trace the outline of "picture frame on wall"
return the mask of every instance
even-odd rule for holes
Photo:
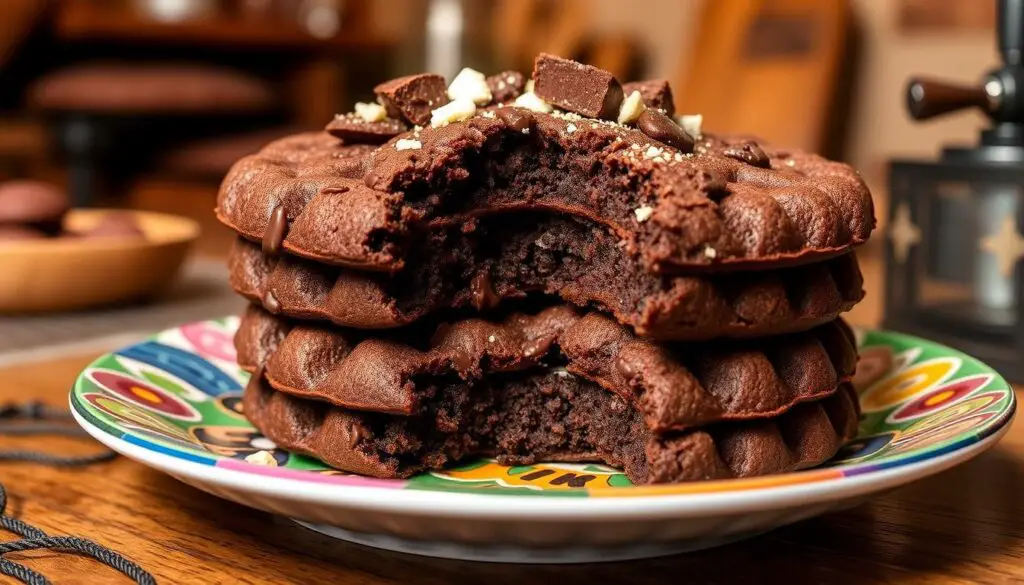
[[[898,14],[897,18],[899,30],[904,33],[914,34],[918,33],[941,32],[945,33],[961,31],[984,31],[993,29],[995,21],[995,3],[990,1],[966,0],[899,0]]]

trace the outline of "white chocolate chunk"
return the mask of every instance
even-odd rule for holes
[[[486,82],[486,78],[481,72],[468,68],[464,68],[460,72],[452,81],[447,90],[448,97],[452,100],[467,100],[472,102],[476,105],[487,105],[492,99],[492,95]]]
[[[705,256],[710,259],[715,259],[717,256],[717,250],[710,246],[705,246],[704,251],[703,250]]]
[[[357,102],[355,105],[355,113],[366,122],[370,123],[382,121],[386,119],[386,109],[378,103],[371,103]]]
[[[431,116],[431,126],[435,128],[446,126],[451,123],[466,119],[474,115],[476,110],[476,107],[473,101],[462,99],[456,99],[443,106],[433,110]]]
[[[250,442],[250,446],[256,449],[268,451],[272,451],[278,447],[274,442],[267,438],[262,436],[253,438]]]
[[[543,113],[549,113],[552,111],[552,107],[532,92],[527,92],[517,97],[514,102],[515,106],[524,108],[533,111]]]
[[[647,148],[647,149],[644,153],[644,158],[649,159],[653,159],[659,157],[663,153],[663,149],[652,145]]]
[[[576,125],[572,123],[568,123],[566,127],[566,133],[570,134],[576,131],[577,130],[577,126]]]
[[[624,99],[621,105],[617,120],[618,124],[627,124],[634,123],[646,109],[639,91],[634,91]]]
[[[525,81],[524,89],[524,93],[534,93],[535,82],[532,78]]]
[[[422,144],[419,140],[411,139],[407,139],[403,138],[398,140],[395,144],[395,148],[397,151],[410,150],[417,150],[422,148]]]
[[[278,465],[276,460],[270,452],[265,450],[260,450],[245,457],[245,461],[251,464],[276,467]]]
[[[677,121],[684,131],[693,138],[696,139],[702,136],[702,130],[703,116],[699,114],[693,115],[681,115],[677,116]]]
[[[550,369],[550,372],[555,375],[562,378],[571,378],[575,376],[563,367],[555,367]]]
[[[646,221],[652,216],[653,212],[653,208],[646,206],[642,206],[635,209],[634,213],[639,223],[642,223]]]

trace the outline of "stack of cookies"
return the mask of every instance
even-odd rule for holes
[[[244,398],[245,415],[282,448],[314,456],[341,470],[379,477],[404,477],[482,455],[512,465],[539,461],[600,462],[622,468],[635,484],[763,475],[806,468],[827,461],[856,430],[859,411],[850,383],[857,357],[853,333],[838,317],[864,296],[853,247],[865,241],[875,224],[870,194],[854,169],[815,155],[702,133],[700,116],[675,116],[671,88],[663,79],[622,84],[606,71],[549,55],[539,56],[530,80],[513,71],[488,77],[467,68],[450,83],[431,73],[401,77],[376,87],[378,101],[332,120],[325,132],[287,137],[238,162],[225,179],[218,199],[217,216],[239,234],[230,259],[232,288],[251,301],[236,337],[239,364],[254,375]]]

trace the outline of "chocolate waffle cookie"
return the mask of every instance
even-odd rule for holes
[[[481,221],[470,234],[460,229],[435,230],[426,234],[410,254],[407,268],[394,275],[362,272],[289,256],[265,255],[256,244],[240,238],[234,245],[229,262],[233,290],[273,312],[296,318],[327,320],[344,327],[383,329],[407,325],[439,310],[467,308],[486,310],[529,294],[546,294],[580,306],[600,309],[644,336],[662,340],[696,340],[723,337],[753,337],[804,330],[833,320],[863,298],[862,277],[855,257],[849,254],[815,264],[772,271],[682,276],[650,273],[635,264],[605,229],[575,218],[515,214]]]
[[[498,103],[481,81],[472,101],[458,97],[449,103],[449,94],[461,92],[454,82],[446,93],[442,79],[427,74],[402,78],[378,86],[379,115],[347,116],[332,123],[331,134],[305,134],[273,143],[256,154],[238,161],[223,182],[216,207],[220,220],[246,238],[263,243],[268,252],[283,249],[309,259],[364,270],[394,272],[403,268],[417,232],[489,214],[526,210],[585,218],[606,227],[628,256],[646,271],[762,269],[813,262],[845,253],[867,238],[875,223],[870,193],[857,173],[849,166],[806,153],[771,147],[749,139],[706,136],[690,124],[678,124],[664,114],[664,92],[648,83],[624,100],[620,84],[606,72],[542,55],[534,70],[535,91],[519,95],[514,103]],[[608,107],[618,108],[618,122],[609,120]]]
[[[723,421],[775,417],[798,403],[824,398],[852,376],[857,356],[852,332],[839,320],[806,332],[752,341],[688,344],[659,344],[634,336],[629,329],[598,313],[582,314],[567,306],[551,307],[532,315],[514,314],[499,323],[472,318],[441,326],[431,335],[402,333],[391,338],[367,337],[363,332],[324,325],[293,323],[251,306],[244,316],[235,339],[240,366],[252,373],[262,367],[271,386],[288,394],[324,401],[344,408],[409,416],[421,410],[432,389],[455,379],[471,384],[504,374],[552,366],[595,383],[636,406],[648,428],[656,432],[687,429]]]
[[[755,476],[799,470],[818,465],[833,457],[842,444],[856,435],[858,416],[856,396],[848,382],[824,399],[799,404],[777,418],[727,423],[676,433],[657,435],[646,426],[642,416],[629,402],[589,380],[558,370],[534,370],[489,377],[471,386],[458,378],[430,386],[429,397],[407,416],[356,411],[275,391],[257,371],[246,390],[242,404],[247,417],[263,434],[285,449],[317,458],[343,471],[384,478],[408,477],[419,472],[443,468],[471,456],[490,456],[507,465],[528,465],[539,461],[600,462],[621,468],[634,484],[664,483]],[[586,486],[584,474],[574,487]]]

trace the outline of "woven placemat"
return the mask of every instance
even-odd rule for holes
[[[22,362],[50,359],[79,352],[106,350],[128,344],[175,325],[239,313],[246,303],[229,288],[227,270],[223,260],[199,258],[187,263],[173,288],[160,298],[150,302],[85,312],[32,316],[0,316],[0,367]]]

